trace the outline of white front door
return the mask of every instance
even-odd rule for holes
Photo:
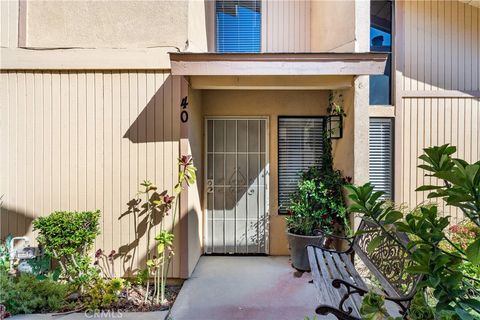
[[[206,201],[205,230],[205,253],[238,254],[268,254],[268,151],[267,139],[268,121],[264,118],[207,118],[206,123],[206,183],[205,187]]]

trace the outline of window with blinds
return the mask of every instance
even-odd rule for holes
[[[381,191],[385,192],[383,199],[392,199],[393,195],[393,126],[392,119],[386,118],[370,118],[369,141],[369,179],[374,187],[375,191]]]
[[[278,120],[278,191],[279,213],[286,213],[290,205],[290,198],[297,188],[299,180],[300,174],[312,166],[315,165],[321,166],[321,161],[323,149],[322,136],[325,123],[325,119],[321,117],[280,117]]]
[[[261,52],[261,0],[216,0],[216,51],[220,53],[229,52]]]

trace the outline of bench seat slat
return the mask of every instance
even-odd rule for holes
[[[335,306],[335,302],[340,301],[341,297],[340,294],[337,289],[334,288],[331,283],[332,279],[331,275],[326,264],[326,260],[323,254],[322,250],[315,248],[314,251],[316,258],[317,264],[317,268],[319,268],[322,276],[319,280],[325,283],[327,290],[331,300],[331,304],[328,304],[334,306]]]
[[[328,266],[332,276],[331,280],[336,279],[341,279],[351,283],[353,281],[347,275],[346,279],[339,270],[339,266],[334,262],[333,256],[339,254],[326,251],[323,251],[323,254],[327,261]],[[352,308],[354,314],[359,314],[359,310],[360,306],[357,306],[353,300],[349,298],[345,301],[344,305],[345,309]],[[343,286],[339,288],[333,288],[341,293],[341,298],[347,293],[347,289]],[[323,250],[318,249],[321,251]],[[360,304],[361,306],[361,301]]]
[[[353,264],[351,260],[351,255],[343,254],[341,254],[340,257],[347,267],[347,269],[352,277],[353,277],[357,286],[361,287],[365,289],[369,289],[357,271]]]
[[[328,294],[329,290],[327,284],[322,280],[323,278],[320,272],[317,261],[315,252],[312,246],[307,247],[308,257],[310,263],[313,281],[317,289],[319,296],[321,302],[329,305],[333,305],[331,299],[330,295]]]
[[[337,267],[341,275],[341,278],[346,281],[352,283],[356,285],[360,285],[355,280],[355,279],[352,274],[353,273],[357,274],[359,278],[358,272],[354,269],[351,269],[347,271],[347,266],[344,262],[340,257],[342,254],[334,253],[336,254],[332,254],[332,256]],[[360,308],[362,303],[362,299],[360,295],[358,294],[352,294],[349,299],[352,303],[358,314],[360,313]]]

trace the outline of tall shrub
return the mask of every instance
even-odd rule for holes
[[[96,237],[100,232],[99,225],[100,211],[73,212],[59,211],[51,214],[45,217],[39,217],[33,221],[34,230],[39,232],[37,240],[43,247],[48,254],[58,261],[62,271],[62,277],[67,280],[80,286],[86,282],[94,273],[89,256],[89,252],[92,248]]]

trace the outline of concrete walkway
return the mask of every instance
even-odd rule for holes
[[[170,313],[170,320],[304,320],[305,316],[313,317],[315,308],[318,304],[317,295],[314,288],[314,284],[310,283],[311,277],[310,273],[297,273],[290,265],[288,257],[278,257],[202,256],[191,278],[185,282]]]
[[[100,319],[111,319],[134,320],[165,320],[168,314],[168,310],[166,311],[144,312],[111,312],[107,311],[95,313],[75,313],[66,315],[44,314],[37,314],[17,315],[7,319],[18,320],[77,320]]]

